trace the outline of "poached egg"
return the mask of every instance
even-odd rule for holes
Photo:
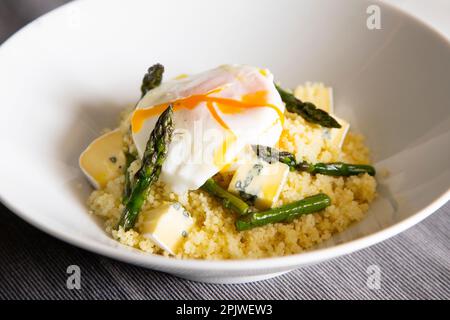
[[[158,87],[150,91],[140,100],[131,116],[131,127],[132,137],[140,157],[142,158],[148,139],[160,114],[171,104],[174,109],[173,119],[174,133],[168,151],[167,157],[163,164],[160,179],[174,192],[181,195],[190,190],[197,190],[206,180],[233,163],[248,145],[255,144],[274,146],[279,139],[284,119],[284,105],[273,83],[273,76],[267,69],[238,65],[224,65],[196,75],[188,75],[164,82]]]

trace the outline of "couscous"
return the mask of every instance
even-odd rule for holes
[[[137,155],[128,161],[124,156],[115,154],[109,158],[109,167],[102,175],[90,173],[89,177],[97,188],[88,198],[89,212],[104,220],[106,232],[121,243],[150,253],[179,258],[210,259],[246,259],[288,255],[304,251],[342,231],[352,223],[361,220],[376,195],[376,181],[373,172],[362,172],[358,174],[329,175],[309,170],[295,170],[299,166],[282,165],[271,178],[279,177],[274,188],[280,190],[270,193],[269,199],[266,193],[252,192],[251,181],[246,181],[246,188],[237,191],[230,187],[230,183],[236,180],[237,171],[245,172],[242,164],[224,163],[212,177],[218,186],[245,200],[250,209],[246,212],[248,216],[255,212],[269,212],[313,195],[324,194],[330,202],[320,211],[296,215],[286,219],[239,229],[240,214],[228,206],[226,202],[201,187],[194,190],[181,191],[173,187],[174,180],[169,175],[167,167],[162,168],[162,179],[157,179],[148,187],[138,216],[132,228],[125,228],[120,222],[130,203],[124,196],[125,188],[135,188],[137,173],[143,165],[136,141],[133,130],[135,110],[127,110],[122,113],[120,124],[115,131],[120,138],[123,152]],[[280,130],[270,147],[294,155],[296,163],[323,164],[366,164],[370,163],[369,150],[365,145],[363,136],[349,131],[347,122],[334,117],[341,125],[340,129],[326,128],[299,113],[283,110],[283,121],[279,122]],[[321,84],[309,83],[298,87],[294,92],[298,99],[313,103],[333,116],[331,89]],[[264,171],[268,164],[252,159],[259,165],[251,167]],[[262,77],[267,77],[268,71],[259,69]],[[172,232],[181,232],[177,237],[171,236]],[[132,189],[127,197],[133,197]],[[91,160],[85,155],[85,161]],[[182,185],[189,185],[190,180]],[[280,116],[274,112],[273,117]]]

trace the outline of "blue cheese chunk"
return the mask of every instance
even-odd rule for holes
[[[119,176],[123,173],[123,167],[125,163],[125,156],[123,150],[123,137],[121,131],[117,129],[101,136],[96,139],[84,150],[79,159],[79,165],[83,172],[91,183],[96,189],[104,188],[109,181]]]
[[[281,192],[286,182],[289,171],[289,167],[285,164],[278,162],[270,164],[264,161],[256,159],[245,164],[240,165],[237,169],[229,185],[228,190],[233,193],[245,199],[254,203],[255,207],[262,210],[270,208],[276,203]]]
[[[337,117],[333,115],[333,116],[338,122],[341,126],[341,128],[321,128],[322,130],[322,136],[325,140],[327,144],[334,148],[341,149],[342,146],[350,127],[350,124],[344,120]]]
[[[140,226],[140,230],[143,236],[150,239],[161,248],[174,255],[182,240],[187,237],[188,233],[193,226],[194,222],[187,210],[178,202],[163,204],[163,205],[155,209],[149,211],[143,212],[143,219]]]

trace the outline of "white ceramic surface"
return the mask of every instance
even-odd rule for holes
[[[444,38],[413,18],[385,4],[381,4],[382,30],[369,30],[366,26],[367,8],[373,1],[346,0],[294,1],[246,0],[213,1],[203,0],[179,1],[139,1],[83,0],[64,6],[38,19],[17,33],[0,47],[0,144],[3,155],[0,159],[0,197],[5,204],[25,220],[46,232],[77,246],[120,260],[194,280],[210,282],[236,282],[251,281],[273,276],[302,266],[346,254],[384,240],[419,222],[447,201],[450,195],[450,47]],[[285,86],[292,86],[306,80],[320,80],[334,87],[336,114],[351,122],[352,128],[366,135],[378,170],[390,170],[389,177],[379,176],[379,196],[371,207],[366,219],[312,251],[280,258],[240,261],[211,261],[177,260],[145,254],[118,244],[105,234],[100,223],[87,214],[85,203],[90,188],[77,165],[78,154],[105,127],[115,125],[120,108],[137,100],[142,73],[156,61],[166,66],[168,76],[199,71],[225,63],[240,63],[268,67]]]

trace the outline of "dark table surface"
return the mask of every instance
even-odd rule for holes
[[[450,299],[450,206],[448,202],[444,207],[422,222],[405,232],[379,244],[352,254],[316,265],[303,268],[271,280],[238,285],[217,285],[197,283],[179,279],[168,275],[119,262],[76,248],[52,237],[27,224],[0,204],[0,299],[53,299],[57,298],[72,299],[146,299],[150,298],[169,299],[272,299],[402,299],[415,298]],[[40,15],[66,2],[62,0],[0,0],[0,43],[26,23]],[[75,264],[81,269],[81,290],[67,288],[67,267]],[[380,289],[372,289],[368,284],[371,266],[377,266],[381,273]]]

